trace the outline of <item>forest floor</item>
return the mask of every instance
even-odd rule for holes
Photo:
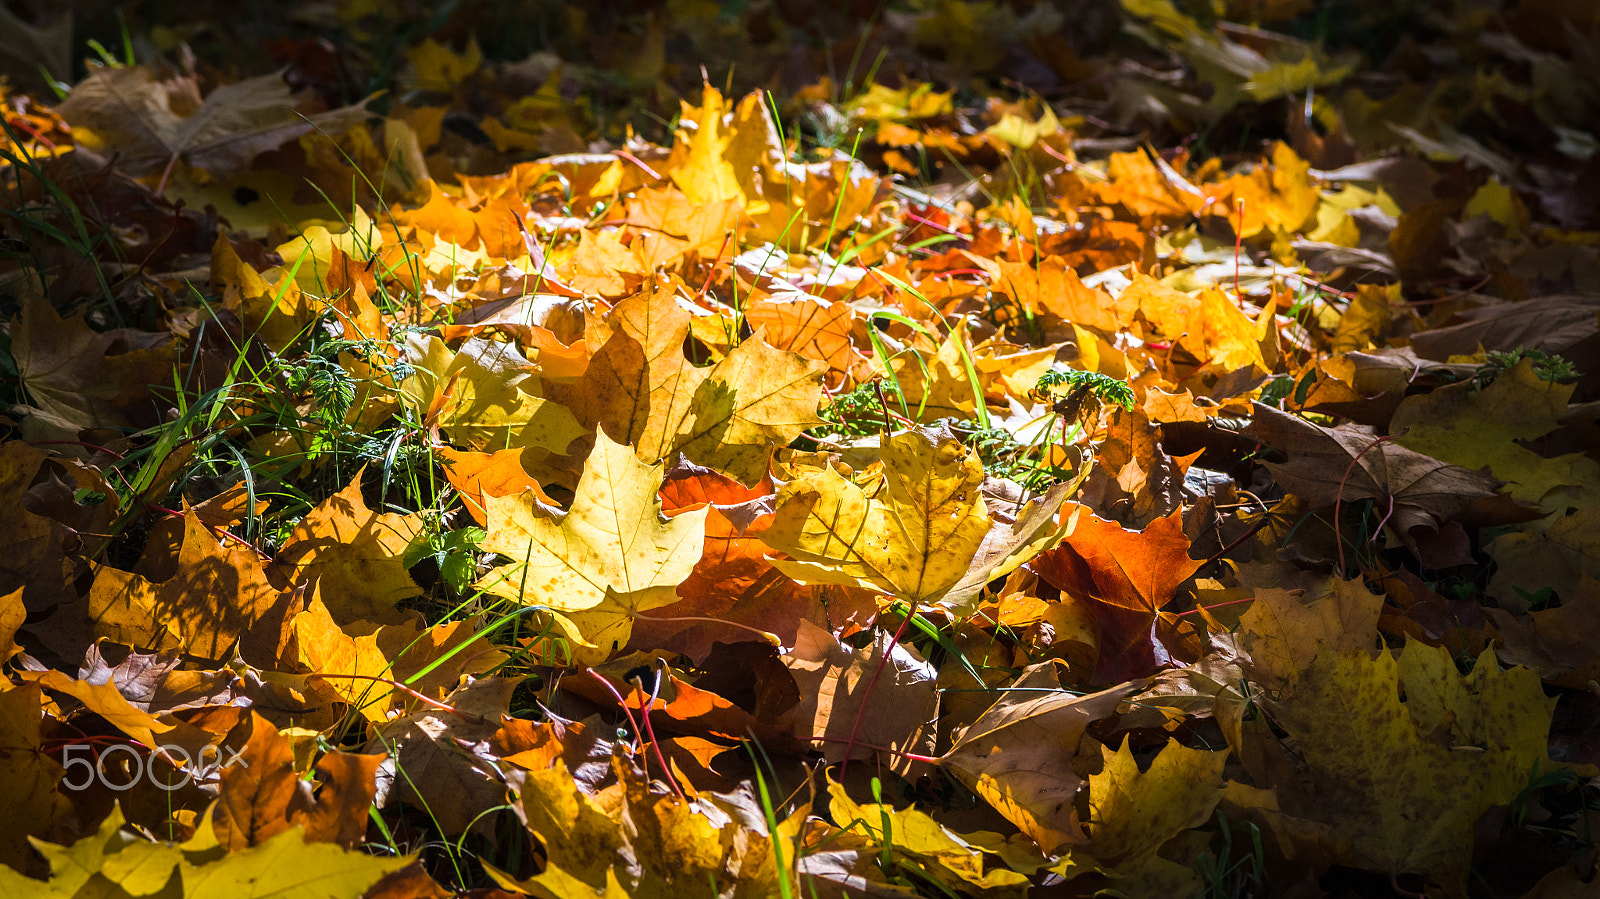
[[[836,4],[805,0],[591,4],[347,0],[264,5],[39,3],[36,15],[0,7],[0,392],[0,809],[0,885],[21,896],[550,897],[1576,897],[1594,890],[1600,799],[1600,7],[1543,0],[1311,3],[1307,0],[929,0]]]

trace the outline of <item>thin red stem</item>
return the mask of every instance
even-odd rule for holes
[[[641,734],[648,736],[654,753],[663,768],[664,777],[680,800],[686,801],[682,792],[676,782],[655,738],[648,720],[649,710],[641,708],[641,712],[645,719],[645,725],[642,729],[639,723],[634,717],[631,709],[621,695],[607,679],[592,668],[587,668],[587,672],[600,683],[615,699],[624,712],[634,730],[636,737]]]
[[[1344,546],[1340,529],[1340,512],[1342,505],[1343,493],[1349,477],[1356,465],[1366,453],[1381,444],[1395,439],[1398,435],[1384,435],[1376,438],[1372,441],[1353,457],[1346,470],[1341,478],[1336,496],[1333,521],[1335,541],[1338,550],[1339,576],[1343,579],[1345,571],[1345,561]]]
[[[911,619],[917,614],[917,604],[913,602],[902,620],[861,695],[861,702],[846,745],[844,758],[840,767],[840,775],[841,781],[846,771],[852,752],[857,743],[857,736],[863,724],[870,697],[887,663],[889,652],[898,645]]]
[[[658,173],[651,167],[635,156],[627,151],[618,149],[613,151],[613,155],[633,163],[654,180],[662,180],[663,176]]]
[[[663,769],[664,776],[681,803],[688,803],[661,751],[659,742],[656,737],[650,715],[656,702],[664,674],[658,666],[655,677],[655,687],[647,702],[642,702],[646,697],[638,683],[633,684],[634,689],[639,695],[641,702],[641,719],[652,749]]]

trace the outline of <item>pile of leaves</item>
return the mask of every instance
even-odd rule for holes
[[[1578,896],[1594,887],[1600,767],[1600,20],[1590,8],[1532,1],[1485,6],[1132,0],[1028,6],[943,0],[861,9],[799,1],[578,10],[557,4],[385,4],[305,4],[267,23],[199,3],[177,20],[123,21],[76,70],[74,21],[0,15],[0,296],[8,413],[0,449],[1,883],[25,896],[1321,896]]]

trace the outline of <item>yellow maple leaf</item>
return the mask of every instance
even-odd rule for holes
[[[421,516],[374,512],[364,503],[359,472],[345,489],[318,504],[293,530],[279,557],[295,567],[295,583],[309,586],[308,595],[325,603],[340,622],[362,619],[385,623],[397,622],[396,602],[422,592],[410,576],[402,558],[408,545],[422,530]]]
[[[683,102],[672,155],[667,162],[671,179],[693,203],[700,204],[732,199],[746,202],[750,199],[741,188],[735,168],[724,156],[733,138],[725,118],[732,110],[719,91],[707,84],[703,88],[701,106],[695,107]]]
[[[1058,523],[1055,514],[1071,487],[1062,484],[1020,509],[1013,524],[999,524],[989,515],[981,489],[985,475],[976,453],[949,435],[936,437],[922,431],[904,431],[890,438],[884,452],[883,483],[864,490],[831,466],[811,469],[783,486],[779,493],[774,522],[761,539],[790,558],[773,564],[802,583],[850,585],[880,591],[910,602],[965,606],[984,585],[1059,542],[1073,527],[1075,516]]]
[[[1166,744],[1142,773],[1127,740],[1118,751],[1103,746],[1104,770],[1089,777],[1089,846],[1075,849],[1050,869],[1068,878],[1094,871],[1104,873],[1119,894],[1129,896],[1196,895],[1204,885],[1193,868],[1161,856],[1157,851],[1170,840],[1207,820],[1224,792],[1223,767],[1230,753],[1191,749],[1175,742]]]
[[[1502,671],[1490,649],[1483,652],[1470,674],[1461,675],[1448,649],[1411,642],[1397,655],[1385,651],[1373,659],[1366,651],[1321,654],[1280,699],[1263,701],[1276,724],[1289,734],[1315,788],[1297,790],[1288,783],[1274,784],[1285,811],[1321,824],[1350,846],[1341,862],[1394,875],[1423,874],[1451,895],[1465,895],[1478,818],[1494,806],[1511,803],[1535,776],[1556,766],[1548,757],[1546,741],[1556,700],[1545,696],[1538,674],[1522,667]]]
[[[464,342],[460,351],[452,352],[438,337],[414,338],[406,347],[413,373],[398,386],[400,401],[418,412],[429,427],[444,430],[454,444],[477,450],[535,446],[557,456],[565,453],[570,442],[585,433],[569,409],[538,396],[539,380],[525,371],[526,363],[513,347],[473,337]]]
[[[999,866],[986,865],[986,851],[914,807],[899,809],[888,803],[855,803],[842,786],[829,778],[829,813],[842,829],[860,831],[871,841],[887,847],[894,855],[911,858],[926,872],[959,889],[965,884],[983,890],[983,895],[1000,897],[1025,895],[1029,881],[1022,873]]]
[[[1465,468],[1479,470],[1487,468],[1494,477],[1509,483],[1511,497],[1539,505],[1547,512],[1565,513],[1568,507],[1600,505],[1600,463],[1577,452],[1547,458],[1522,445],[1521,441],[1532,441],[1559,428],[1576,385],[1540,379],[1531,360],[1524,359],[1479,392],[1472,383],[1453,385],[1401,401],[1389,428],[1401,446]]]
[[[768,346],[759,333],[739,344],[713,366],[704,369],[691,365],[681,350],[690,330],[690,317],[677,303],[669,281],[626,300],[592,328],[598,348],[571,404],[616,439],[634,446],[641,461],[654,462],[677,453],[749,484],[765,476],[772,450],[793,440],[805,429],[823,423],[816,415],[826,364]]]
[[[581,660],[599,661],[628,641],[635,613],[677,602],[676,586],[686,580],[704,551],[706,508],[685,512],[663,523],[658,492],[663,466],[643,464],[629,447],[616,443],[601,431],[576,488],[572,507],[559,521],[540,509],[531,496],[485,497],[488,525],[483,549],[503,555],[510,562],[489,572],[476,584],[480,589],[520,604],[544,606],[553,612],[566,637],[584,648],[575,654]]]
[[[88,599],[88,614],[97,634],[126,644],[153,649],[175,649],[208,659],[229,659],[236,650],[254,664],[271,664],[276,658],[285,616],[293,602],[292,595],[271,585],[254,550],[223,542],[190,510],[184,515],[184,534],[175,575],[157,583],[135,573],[99,565]]]

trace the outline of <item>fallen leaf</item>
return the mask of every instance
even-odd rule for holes
[[[1483,549],[1498,563],[1487,589],[1489,594],[1500,600],[1502,607],[1515,611],[1525,610],[1532,596],[1547,588],[1563,598],[1575,595],[1583,577],[1600,578],[1600,506],[1589,506],[1554,520],[1543,533],[1508,533],[1495,538]]]
[[[575,641],[574,656],[599,662],[627,643],[637,613],[674,603],[675,589],[690,573],[703,552],[706,511],[686,512],[663,524],[657,493],[663,466],[642,464],[631,450],[600,433],[579,481],[572,507],[559,521],[539,508],[530,497],[487,497],[488,533],[481,546],[510,560],[479,579],[478,588],[522,605],[546,606],[563,626],[564,635]]]
[[[989,581],[1005,575],[1058,541],[1074,527],[1075,516],[1056,514],[1068,491],[1058,488],[1029,502],[1011,526],[994,521],[980,490],[985,475],[975,454],[951,437],[920,431],[904,431],[889,438],[881,485],[868,492],[830,467],[806,472],[780,489],[773,524],[761,535],[764,542],[790,557],[772,564],[802,583],[841,584],[882,591],[914,605],[936,604],[963,609]]]
[[[280,74],[264,75],[217,87],[200,103],[198,81],[193,74],[167,78],[155,65],[94,67],[56,109],[71,122],[92,129],[118,152],[118,165],[135,175],[157,171],[179,161],[223,177],[244,170],[255,157],[317,130],[333,135],[362,121],[368,114],[358,105],[325,112],[299,113],[294,99]]]
[[[965,730],[941,759],[941,764],[1021,830],[1047,854],[1055,854],[1068,845],[1087,841],[1075,807],[1077,794],[1086,782],[1073,766],[1082,739],[1091,723],[1114,714],[1119,703],[1138,690],[1137,681],[1085,696],[1061,690],[1052,662],[1030,666],[975,723]]]
[[[1413,528],[1439,529],[1441,525],[1467,510],[1473,501],[1495,497],[1501,482],[1487,475],[1444,462],[1386,440],[1355,426],[1326,428],[1256,403],[1255,418],[1246,433],[1289,455],[1288,463],[1267,463],[1276,480],[1286,489],[1315,506],[1329,506],[1340,500],[1349,503],[1371,498],[1387,509],[1392,501],[1392,524],[1400,534],[1408,534]]]
[[[831,763],[845,762],[865,751],[869,758],[883,752],[885,766],[897,772],[909,772],[915,765],[901,753],[927,756],[933,748],[939,705],[935,669],[908,646],[894,643],[885,631],[873,645],[855,651],[841,645],[830,633],[806,621],[801,622],[795,647],[782,658],[800,688],[801,702],[784,717],[791,722],[794,735],[803,742],[813,742]]]
[[[1400,654],[1328,653],[1320,655],[1280,699],[1264,701],[1276,724],[1288,733],[1316,786],[1315,795],[1277,784],[1279,797],[1287,811],[1322,823],[1350,842],[1353,855],[1342,862],[1395,875],[1423,874],[1451,895],[1466,895],[1474,825],[1489,808],[1511,802],[1526,785],[1531,772],[1553,769],[1545,744],[1556,699],[1545,696],[1535,672],[1520,668],[1501,671],[1492,653],[1483,653],[1471,673],[1463,677],[1445,649],[1410,643]]]
[[[306,590],[307,599],[320,600],[340,624],[364,620],[380,623],[397,623],[403,618],[396,603],[422,593],[409,574],[403,560],[406,548],[424,530],[421,516],[372,512],[362,498],[363,467],[344,490],[330,496],[305,516],[290,534],[279,554],[281,562],[293,567],[293,582]]]

